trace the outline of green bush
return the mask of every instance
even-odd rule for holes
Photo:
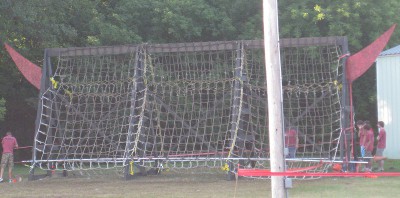
[[[0,121],[3,121],[6,113],[6,109],[5,105],[6,101],[4,98],[0,98]]]

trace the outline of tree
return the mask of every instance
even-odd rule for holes
[[[371,0],[359,1],[348,1],[344,0],[332,1],[318,1],[314,0],[294,1],[287,0],[280,3],[280,32],[282,37],[298,37],[321,36],[347,36],[349,39],[350,51],[354,52],[359,50],[371,42],[392,25],[392,24],[400,21],[395,14],[400,7],[400,2],[393,0],[379,2]],[[400,35],[398,34],[393,36],[392,42],[396,42],[400,41]]]
[[[5,100],[4,98],[0,98],[0,121],[3,121],[5,116],[6,110],[5,104]]]
[[[282,37],[337,36],[347,36],[349,41],[349,48],[351,53],[355,53],[375,40],[381,34],[385,31],[394,23],[399,23],[400,19],[396,16],[400,7],[400,2],[396,0],[380,1],[367,0],[361,1],[348,1],[344,0],[332,1],[325,1],[307,0],[299,1],[288,0],[280,2],[279,8],[280,13],[280,32]],[[353,84],[353,94],[356,117],[356,119],[370,120],[373,121],[377,120],[376,105],[376,89],[375,68],[373,67]],[[400,43],[400,34],[398,30],[393,35],[390,41],[389,46]]]

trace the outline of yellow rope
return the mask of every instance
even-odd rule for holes
[[[221,168],[222,171],[229,171],[229,166],[226,162]]]
[[[50,80],[54,89],[57,89],[58,86],[58,82],[53,78],[55,77],[50,77]]]
[[[69,97],[72,102],[72,92],[66,89],[64,91]]]

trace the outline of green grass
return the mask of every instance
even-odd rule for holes
[[[188,173],[180,174],[173,172],[165,172],[157,176],[138,177],[134,180],[126,181],[116,175],[104,177],[71,177],[65,178],[59,177],[47,178],[35,181],[27,181],[28,168],[23,166],[16,166],[15,173],[24,176],[24,181],[17,183],[1,183],[0,186],[1,197],[147,197],[189,197],[193,198],[200,197],[271,197],[270,184],[270,180],[262,180],[241,178],[237,181],[226,181],[224,173],[214,174],[190,174]],[[299,180],[293,180],[293,188],[288,190],[289,197],[305,197],[309,198],[320,197],[338,197],[342,198],[349,197],[397,197],[400,193],[400,178],[396,177],[363,178],[357,177],[350,177],[346,178],[337,177],[303,181]],[[387,160],[385,167],[385,171],[400,172],[400,160]]]

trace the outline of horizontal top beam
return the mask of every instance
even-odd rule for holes
[[[153,53],[183,52],[209,51],[228,50],[234,50],[238,48],[238,43],[243,43],[245,49],[260,49],[264,48],[263,40],[243,40],[241,41],[224,41],[204,42],[182,43],[153,44],[128,45],[110,46],[88,47],[57,48],[52,48],[46,49],[47,56],[51,57],[58,56],[80,56],[103,55],[109,55],[128,54],[135,53],[138,48],[145,48],[148,52]],[[337,45],[341,46],[345,45],[346,37],[309,37],[307,38],[287,38],[279,40],[281,48],[292,47],[322,46],[331,45]]]

